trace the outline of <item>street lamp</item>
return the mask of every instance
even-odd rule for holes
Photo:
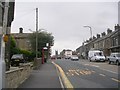
[[[91,38],[92,40],[92,28],[89,26],[82,26],[84,27],[88,27],[90,30]]]

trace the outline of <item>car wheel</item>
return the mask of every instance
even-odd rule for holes
[[[91,58],[89,61],[91,62]]]
[[[116,63],[119,67],[120,64],[119,61],[117,59]]]
[[[105,62],[105,60],[102,61]]]
[[[109,64],[111,64],[111,61],[109,59]]]

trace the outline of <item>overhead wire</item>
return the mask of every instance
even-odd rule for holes
[[[34,9],[29,12],[27,12],[22,15],[17,17],[17,21],[18,21],[27,16],[28,15],[32,14],[34,10],[35,12],[35,9]]]

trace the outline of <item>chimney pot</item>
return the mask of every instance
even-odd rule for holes
[[[111,31],[108,27],[107,31],[107,35],[108,34],[112,33],[112,29]]]
[[[104,32],[100,34],[102,35],[102,37],[106,35],[106,33]]]
[[[100,34],[97,34],[97,38],[100,38]]]
[[[23,33],[23,28],[19,28],[19,33]]]

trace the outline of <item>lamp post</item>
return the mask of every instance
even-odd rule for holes
[[[92,40],[92,30],[91,26],[82,26],[84,27],[88,27],[90,31],[91,38]]]

